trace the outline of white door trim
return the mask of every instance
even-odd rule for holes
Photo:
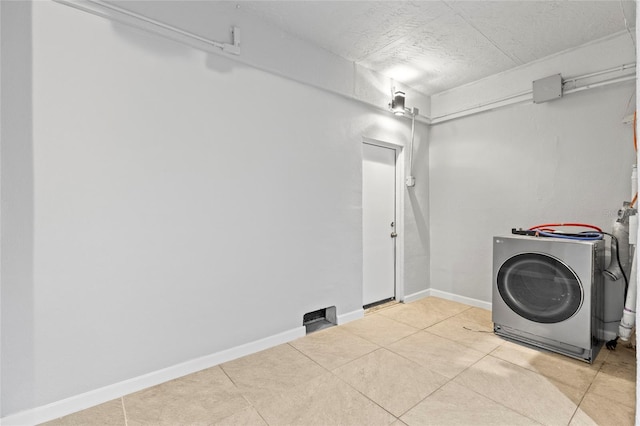
[[[398,235],[396,239],[395,272],[395,299],[398,301],[404,301],[405,297],[404,274],[404,252],[405,240],[404,236],[405,228],[404,223],[405,187],[405,151],[404,146],[398,144],[366,137],[363,137],[362,143],[392,149],[396,152],[396,195],[395,199],[396,221],[396,231]]]

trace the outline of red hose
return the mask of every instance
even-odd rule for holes
[[[560,223],[556,224],[546,224],[538,225],[530,228],[528,229],[532,231],[535,230],[542,230],[539,228],[556,227],[562,227],[566,226],[583,227],[593,229],[600,233],[602,232],[601,228],[597,227],[593,225],[580,223]]]

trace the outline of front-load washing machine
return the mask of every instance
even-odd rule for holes
[[[496,334],[508,339],[560,353],[592,363],[602,345],[604,338],[603,321],[603,282],[604,244],[602,240],[591,241],[548,237],[511,235],[493,238],[493,281],[492,318]]]

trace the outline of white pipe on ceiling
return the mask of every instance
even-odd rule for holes
[[[236,55],[240,55],[240,30],[237,26],[232,28],[233,39],[232,44],[214,41],[170,25],[119,7],[101,0],[53,0],[57,2],[90,13],[126,24],[140,26],[135,24],[142,22],[167,31],[175,33],[188,38],[202,42],[220,49],[224,52]],[[491,110],[525,102],[532,101],[532,89],[491,101],[435,117],[430,117],[417,115],[412,118],[428,125],[433,125]],[[635,78],[636,63],[631,63],[563,80],[563,86],[568,83],[604,75],[634,68],[633,74],[576,87],[563,91],[563,94],[569,94],[598,87],[624,82]],[[352,96],[338,93],[343,96],[375,107],[381,110],[385,109]]]
[[[62,4],[103,17],[109,18],[125,24],[132,24],[125,19],[133,19],[134,21],[143,22],[154,26],[207,44],[220,49],[224,52],[236,55],[240,55],[240,29],[237,27],[232,27],[232,35],[233,39],[232,44],[217,42],[154,19],[145,16],[100,0],[85,0],[81,1],[75,0],[53,0],[56,2]],[[115,13],[115,16],[109,13]]]
[[[621,72],[632,68],[636,68],[636,63],[630,63],[600,71],[582,75],[577,77],[563,79],[563,85],[569,82],[573,82],[581,80],[615,72]]]
[[[452,112],[435,117],[431,117],[429,124],[433,125],[476,114],[487,111],[521,103],[533,101],[532,90],[528,90],[507,96],[471,107]],[[575,87],[567,90],[563,90],[563,95],[569,94],[604,86],[635,80],[636,76],[635,69],[637,64],[626,64],[612,68],[571,78],[563,81],[563,86],[568,82],[574,82],[608,74],[624,71],[630,69],[634,69],[633,73],[596,82]]]

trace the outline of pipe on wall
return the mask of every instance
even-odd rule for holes
[[[518,104],[533,101],[533,90],[528,90],[518,93],[487,102],[478,105],[435,117],[431,117],[429,124],[434,125],[460,118],[477,114],[483,112]],[[630,69],[634,70],[633,72],[623,76],[606,79],[600,81],[571,88],[567,90],[562,90],[564,95],[575,93],[582,91],[624,82],[635,80],[636,76],[635,70],[636,64],[625,64],[615,67],[563,80],[563,86],[567,83],[601,76],[616,73],[623,72]]]

